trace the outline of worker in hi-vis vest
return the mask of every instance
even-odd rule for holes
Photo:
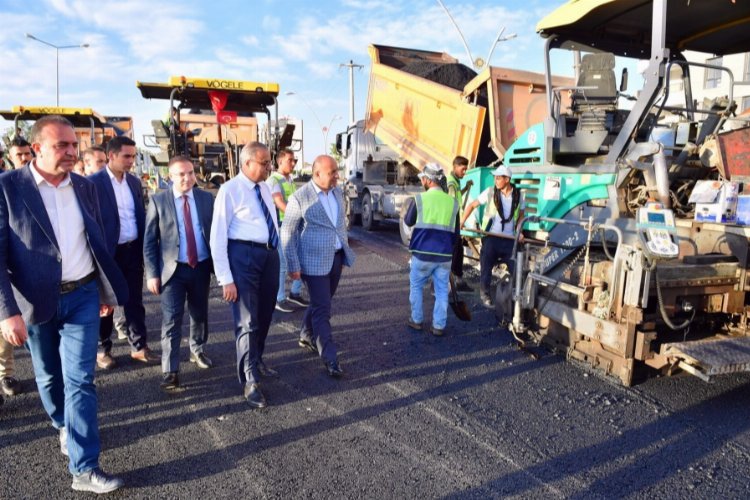
[[[270,189],[273,199],[278,211],[278,224],[282,226],[287,203],[290,197],[295,192],[296,187],[293,181],[292,173],[297,162],[293,151],[289,149],[283,149],[276,155],[277,169],[270,174],[266,182]],[[275,309],[280,312],[290,313],[297,307],[307,307],[310,303],[302,297],[302,279],[292,280],[289,296],[286,295],[286,280],[287,274],[286,263],[281,244],[278,248],[280,262],[279,287]]]
[[[447,177],[447,189],[448,194],[456,199],[459,209],[459,219],[461,215],[461,209],[463,205],[462,195],[460,183],[468,170],[469,160],[462,156],[456,156],[452,163],[452,171]],[[452,260],[451,271],[455,277],[455,283],[457,291],[472,291],[472,288],[463,280],[463,263],[464,255],[463,240],[459,235],[454,245]]]
[[[512,173],[507,166],[501,166],[493,171],[494,181],[494,186],[487,188],[473,201],[466,208],[461,220],[461,227],[463,227],[475,208],[481,205],[485,207],[480,229],[487,232],[505,236],[486,235],[482,237],[482,243],[480,255],[480,297],[483,304],[487,307],[493,307],[493,302],[491,296],[491,286],[492,270],[497,262],[507,263],[509,271],[513,271],[511,259],[517,222],[522,219],[525,206],[522,194],[511,182]]]
[[[441,187],[444,176],[442,168],[435,164],[427,164],[419,175],[420,180],[426,191],[417,195],[411,203],[404,219],[405,224],[413,227],[409,248],[411,253],[410,292],[411,317],[407,323],[410,328],[421,331],[423,327],[423,287],[432,278],[435,298],[432,320],[431,332],[435,337],[444,335],[447,318],[450,273],[454,244],[459,235],[457,200],[443,191]]]

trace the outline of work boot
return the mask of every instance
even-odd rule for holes
[[[493,308],[493,303],[491,297],[489,293],[481,290],[480,295],[480,299],[483,305],[488,308]]]

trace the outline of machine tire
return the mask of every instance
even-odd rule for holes
[[[345,219],[347,230],[350,230],[356,223],[361,223],[361,219],[360,215],[352,212],[351,203],[351,198],[347,196],[344,197],[345,213]]]
[[[372,198],[370,192],[364,195],[362,203],[362,212],[361,216],[362,224],[363,229],[370,231],[376,227],[377,227],[378,223],[374,218]]]
[[[494,304],[495,308],[495,315],[497,320],[502,324],[508,324],[512,321],[513,315],[512,288],[512,274],[506,269],[501,272],[501,274],[497,284]]]
[[[405,216],[409,206],[409,202],[403,204],[400,215],[399,220],[399,229],[401,240],[404,245],[408,247],[409,246],[411,237],[413,232],[413,227],[407,226],[404,221]]]

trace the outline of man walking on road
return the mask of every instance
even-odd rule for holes
[[[0,391],[7,396],[14,396],[22,393],[23,389],[21,383],[15,376],[15,370],[14,347],[0,335]],[[10,157],[15,170],[21,169],[29,162],[33,159],[31,144],[22,137],[16,136],[12,142],[10,150]]]
[[[319,354],[325,364],[327,372],[332,378],[344,375],[339,365],[336,347],[332,338],[330,321],[331,313],[331,302],[339,282],[343,265],[352,266],[356,258],[348,243],[342,192],[337,186],[338,166],[332,156],[322,155],[316,158],[313,164],[312,180],[294,193],[288,202],[282,233],[282,241],[290,279],[302,279],[306,284],[310,297],[310,304],[305,312],[298,345]]]
[[[279,225],[282,225],[288,201],[292,194],[297,190],[291,174],[297,161],[292,150],[284,149],[277,154],[277,170],[271,173],[266,182],[269,186],[279,215]],[[285,313],[292,312],[296,306],[306,307],[310,304],[302,297],[302,279],[292,280],[290,294],[286,297],[286,286],[287,272],[285,259],[283,253],[283,246],[279,245],[280,264],[279,283],[279,290],[277,296],[276,310]]]
[[[428,280],[432,278],[435,295],[431,331],[434,336],[443,336],[447,320],[447,314],[450,270],[455,240],[458,238],[458,202],[454,197],[441,191],[442,168],[435,164],[427,164],[419,175],[420,180],[426,192],[417,195],[409,207],[404,220],[405,224],[414,228],[410,242],[411,261],[410,282],[410,295],[411,315],[408,326],[416,330],[423,330],[423,289]]]
[[[216,198],[210,236],[210,245],[217,279],[223,290],[223,298],[231,303],[235,328],[237,367],[240,383],[244,384],[244,395],[251,407],[262,408],[267,406],[267,401],[260,389],[260,378],[278,376],[277,372],[264,364],[263,357],[265,342],[272,319],[279,283],[279,237],[275,206],[269,188],[264,182],[270,173],[271,159],[269,149],[261,143],[253,142],[244,146],[240,154],[241,173],[221,186]]]
[[[169,161],[169,175],[172,182],[172,189],[158,193],[151,198],[146,218],[144,248],[147,288],[155,295],[161,295],[162,321],[162,369],[163,373],[162,390],[172,390],[178,388],[179,354],[184,306],[187,299],[190,321],[190,361],[196,363],[200,369],[209,369],[213,363],[204,351],[208,335],[208,304],[211,268],[209,243],[214,201],[212,195],[195,187],[196,179],[193,162],[188,157],[176,156]]]
[[[31,354],[39,393],[44,407],[59,435],[61,452],[69,457],[69,469],[73,476],[72,489],[97,493],[110,492],[123,486],[123,481],[99,469],[100,444],[97,421],[97,399],[94,382],[94,375],[100,310],[112,309],[107,304],[123,302],[127,294],[126,283],[106,249],[95,188],[83,177],[69,175],[76,160],[77,140],[72,124],[60,116],[52,115],[37,120],[31,131],[31,139],[37,158],[25,167],[0,176],[0,325],[4,339],[18,347],[25,342]]]
[[[143,279],[143,240],[145,224],[145,213],[144,200],[140,180],[130,173],[135,160],[136,150],[135,142],[125,137],[114,137],[107,144],[108,165],[104,169],[89,177],[96,186],[99,203],[102,213],[105,237],[109,252],[115,259],[128,284],[128,300],[124,307],[124,312],[131,349],[131,358],[144,363],[158,362],[159,357],[152,353],[147,344],[147,332],[145,324],[145,310],[142,299]],[[100,368],[111,369],[117,364],[111,354],[112,344],[113,314],[102,317],[100,332],[100,352],[97,358],[97,363]]]

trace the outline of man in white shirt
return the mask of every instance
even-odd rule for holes
[[[135,163],[136,149],[135,142],[126,137],[114,137],[107,144],[108,165],[104,169],[88,177],[96,186],[102,217],[106,242],[110,253],[114,258],[128,283],[128,300],[123,308],[131,351],[131,358],[142,363],[156,363],[160,358],[150,351],[147,341],[147,332],[145,324],[145,310],[142,299],[144,266],[143,253],[143,244],[145,225],[145,206],[140,179],[129,173]],[[113,315],[102,317],[100,332],[100,352],[97,358],[97,363],[100,368],[109,369],[115,367],[115,360],[111,355],[112,341]]]
[[[42,403],[55,428],[59,430],[59,451],[69,457],[69,470],[73,475],[72,489],[97,493],[110,492],[123,486],[123,480],[99,470],[100,444],[97,421],[97,400],[94,375],[99,314],[125,299],[127,288],[123,277],[106,249],[95,187],[84,178],[70,173],[75,162],[78,143],[73,126],[63,117],[51,115],[36,121],[30,135],[37,158],[24,167],[0,176],[0,327],[5,340],[16,346],[26,344],[31,356]]]
[[[216,198],[210,237],[210,244],[216,278],[223,289],[223,298],[231,303],[235,327],[238,377],[244,385],[244,395],[251,407],[260,409],[268,405],[259,385],[261,377],[278,376],[277,372],[266,366],[262,357],[275,306],[279,283],[279,231],[275,207],[269,188],[264,182],[271,171],[271,159],[269,150],[264,144],[253,142],[244,146],[240,154],[241,173],[221,186]]]
[[[467,206],[461,220],[461,228],[477,206],[485,206],[480,229],[492,234],[483,236],[480,254],[480,297],[483,304],[489,308],[493,307],[490,288],[491,286],[492,270],[497,262],[505,263],[512,273],[512,254],[516,225],[523,217],[523,212],[525,207],[523,198],[519,189],[514,187],[511,181],[512,173],[507,166],[502,165],[493,171],[494,181],[494,186],[487,188],[472,202]]]

